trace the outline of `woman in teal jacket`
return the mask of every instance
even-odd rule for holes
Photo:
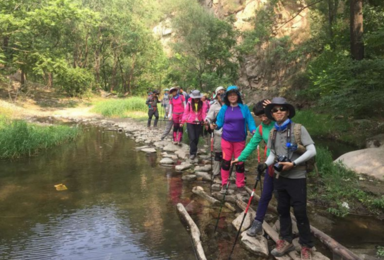
[[[256,128],[254,120],[247,106],[243,104],[239,90],[236,86],[230,86],[227,90],[224,99],[224,104],[218,114],[216,123],[217,129],[223,128],[221,143],[221,146],[223,154],[221,170],[222,184],[222,189],[221,194],[226,192],[225,186],[229,181],[230,169],[230,165],[233,155],[235,158],[239,156],[244,148],[247,134],[247,127],[252,134],[256,131]],[[238,193],[246,194],[246,191],[244,187],[245,183],[244,167],[244,163],[241,162],[236,165],[236,185]]]
[[[270,133],[274,126],[274,122],[267,118],[264,111],[264,105],[265,105],[271,102],[268,100],[262,100],[256,104],[253,110],[254,114],[259,117],[261,121],[261,125],[259,125],[255,134],[245,148],[239,157],[231,162],[233,163],[244,162],[252,153],[257,147],[262,140],[267,144]],[[269,167],[266,172],[264,177],[263,188],[260,200],[258,206],[255,218],[251,227],[247,232],[247,235],[254,237],[255,236],[262,233],[262,224],[270,201],[272,197],[273,189],[273,167]],[[265,154],[265,158],[267,158],[270,152],[269,148]]]

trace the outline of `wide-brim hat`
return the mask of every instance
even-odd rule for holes
[[[176,91],[180,88],[176,87],[171,87],[169,90],[170,94],[173,90],[177,90]]]
[[[295,109],[293,105],[289,104],[285,98],[281,97],[274,97],[271,102],[271,103],[266,106],[265,109],[265,113],[268,118],[272,120],[274,120],[274,117],[273,119],[272,115],[271,111],[274,106],[278,106],[278,105],[282,106],[287,107],[289,111],[289,115],[288,118],[293,118],[295,115]]]
[[[189,97],[193,99],[202,98],[203,96],[200,92],[199,90],[194,90],[190,93]]]
[[[224,98],[224,102],[228,105],[229,105],[229,102],[228,97],[229,93],[233,92],[237,94],[238,98],[238,103],[243,103],[240,92],[238,87],[234,85],[230,86],[229,86],[226,91],[225,94]]]
[[[220,86],[216,88],[215,93],[213,96],[213,98],[216,98],[217,96],[219,91],[221,90],[225,90],[226,89],[222,86]]]

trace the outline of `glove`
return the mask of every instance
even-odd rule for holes
[[[268,167],[264,162],[263,164],[259,164],[257,168],[259,174],[263,173],[267,168]]]

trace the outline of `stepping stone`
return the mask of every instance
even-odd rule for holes
[[[166,145],[163,149],[164,151],[171,152],[175,152],[181,149],[180,148],[180,147],[176,145],[170,144]]]
[[[212,168],[211,165],[205,165],[203,166],[198,166],[194,168],[195,172],[202,171],[206,172],[211,171]]]
[[[199,177],[200,177],[205,180],[210,181],[211,181],[211,175],[206,172],[195,172],[196,176]]]
[[[188,169],[192,167],[192,164],[188,163],[184,163],[180,165],[178,165],[175,167],[176,171],[182,171]]]
[[[173,164],[174,162],[172,159],[168,158],[164,158],[158,163],[163,164]]]
[[[242,232],[241,235],[241,241],[247,249],[256,254],[264,257],[268,257],[269,255],[268,241],[267,240],[264,236],[257,235],[256,237],[251,237],[246,234],[246,232]]]
[[[142,149],[141,151],[147,153],[156,153],[156,150],[153,148],[144,148],[146,149]]]
[[[246,215],[244,222],[241,228],[241,232],[242,232],[248,229],[251,225],[252,224],[256,214],[252,211],[249,211]],[[244,211],[232,221],[232,225],[237,229],[235,230],[239,230],[240,226],[241,223],[245,213],[244,214]]]
[[[196,180],[197,176],[193,174],[188,174],[190,175],[186,175],[182,176],[182,180],[188,181],[195,180]]]

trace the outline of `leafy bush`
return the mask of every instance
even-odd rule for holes
[[[71,96],[80,96],[86,93],[86,92],[90,87],[94,81],[94,77],[90,71],[85,69],[79,68],[64,67],[58,75],[58,81],[61,86],[62,90]]]
[[[0,158],[12,158],[19,157],[26,154],[30,156],[36,153],[38,150],[47,148],[61,143],[67,140],[71,140],[75,139],[78,133],[78,129],[65,126],[41,126],[34,124],[30,124],[21,120],[12,120],[2,117],[0,120]]]

